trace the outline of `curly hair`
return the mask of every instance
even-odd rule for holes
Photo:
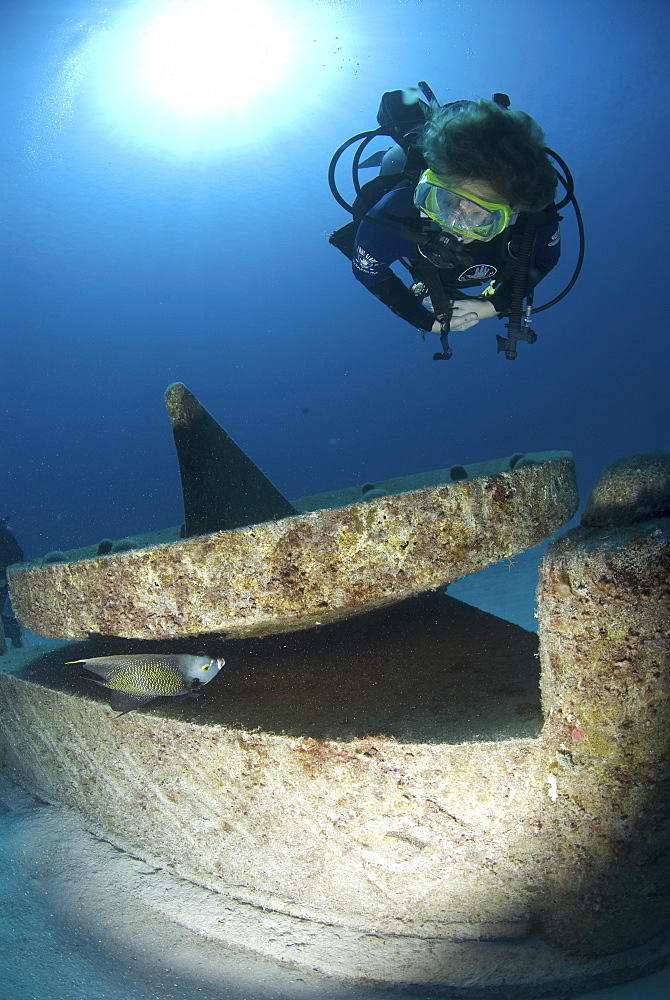
[[[543,130],[530,116],[519,110],[506,110],[485,98],[454,109],[433,107],[422,132],[420,144],[425,160],[433,171],[458,187],[474,180],[486,181],[505,202],[517,209],[532,212],[540,210],[553,201],[557,184],[555,172],[547,157]]]

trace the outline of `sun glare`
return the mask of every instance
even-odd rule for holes
[[[275,17],[266,5],[255,0],[233,3],[223,0],[180,0],[157,14],[144,31],[141,75],[148,90],[163,102],[191,114],[215,111],[246,102],[280,79],[287,62],[290,45],[289,33],[285,25]]]
[[[296,124],[320,104],[343,70],[338,37],[342,31],[340,8],[317,0],[120,0],[121,6],[92,27],[77,54],[78,77],[70,70],[71,86],[90,109],[90,121],[103,125],[107,140],[185,156],[221,155],[254,147]]]

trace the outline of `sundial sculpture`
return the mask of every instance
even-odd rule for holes
[[[236,453],[236,447],[182,386],[167,391],[184,484],[186,537],[97,556],[97,548],[16,567],[9,574],[14,606],[23,625],[47,635],[82,640],[36,658],[21,674],[0,673],[0,754],[9,773],[36,796],[75,807],[89,827],[135,857],[158,859],[180,878],[180,892],[208,890],[206,906],[193,903],[170,915],[211,939],[334,976],[410,989],[498,999],[591,989],[657,969],[670,960],[670,901],[662,888],[670,874],[670,820],[663,777],[670,769],[670,454],[655,451],[614,463],[594,488],[581,525],[551,544],[541,564],[538,594],[539,649],[534,635],[443,595],[444,584],[549,537],[577,510],[573,462],[566,452],[471,467],[378,484],[366,502],[361,487],[290,503]],[[172,699],[120,717],[63,662],[119,649],[191,651],[195,642],[228,664],[195,702]],[[236,504],[221,486],[216,441],[240,474]],[[191,430],[200,442],[200,459],[193,456]],[[257,483],[247,504],[243,482]]]

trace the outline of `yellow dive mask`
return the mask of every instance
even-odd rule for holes
[[[421,175],[414,193],[414,204],[422,212],[446,230],[460,236],[488,242],[506,229],[515,213],[509,205],[502,203],[489,202],[477,197],[463,189],[448,185],[429,169]]]

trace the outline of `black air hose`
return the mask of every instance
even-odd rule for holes
[[[531,329],[522,330],[522,319],[524,311],[524,300],[528,292],[528,278],[531,259],[533,255],[537,231],[537,227],[532,217],[528,216],[525,220],[518,246],[512,280],[512,290],[509,320],[506,325],[508,332],[507,339],[498,335],[498,352],[504,350],[507,358],[512,360],[516,358],[517,354],[516,346],[519,339],[526,340],[531,343],[535,342],[536,336]]]

